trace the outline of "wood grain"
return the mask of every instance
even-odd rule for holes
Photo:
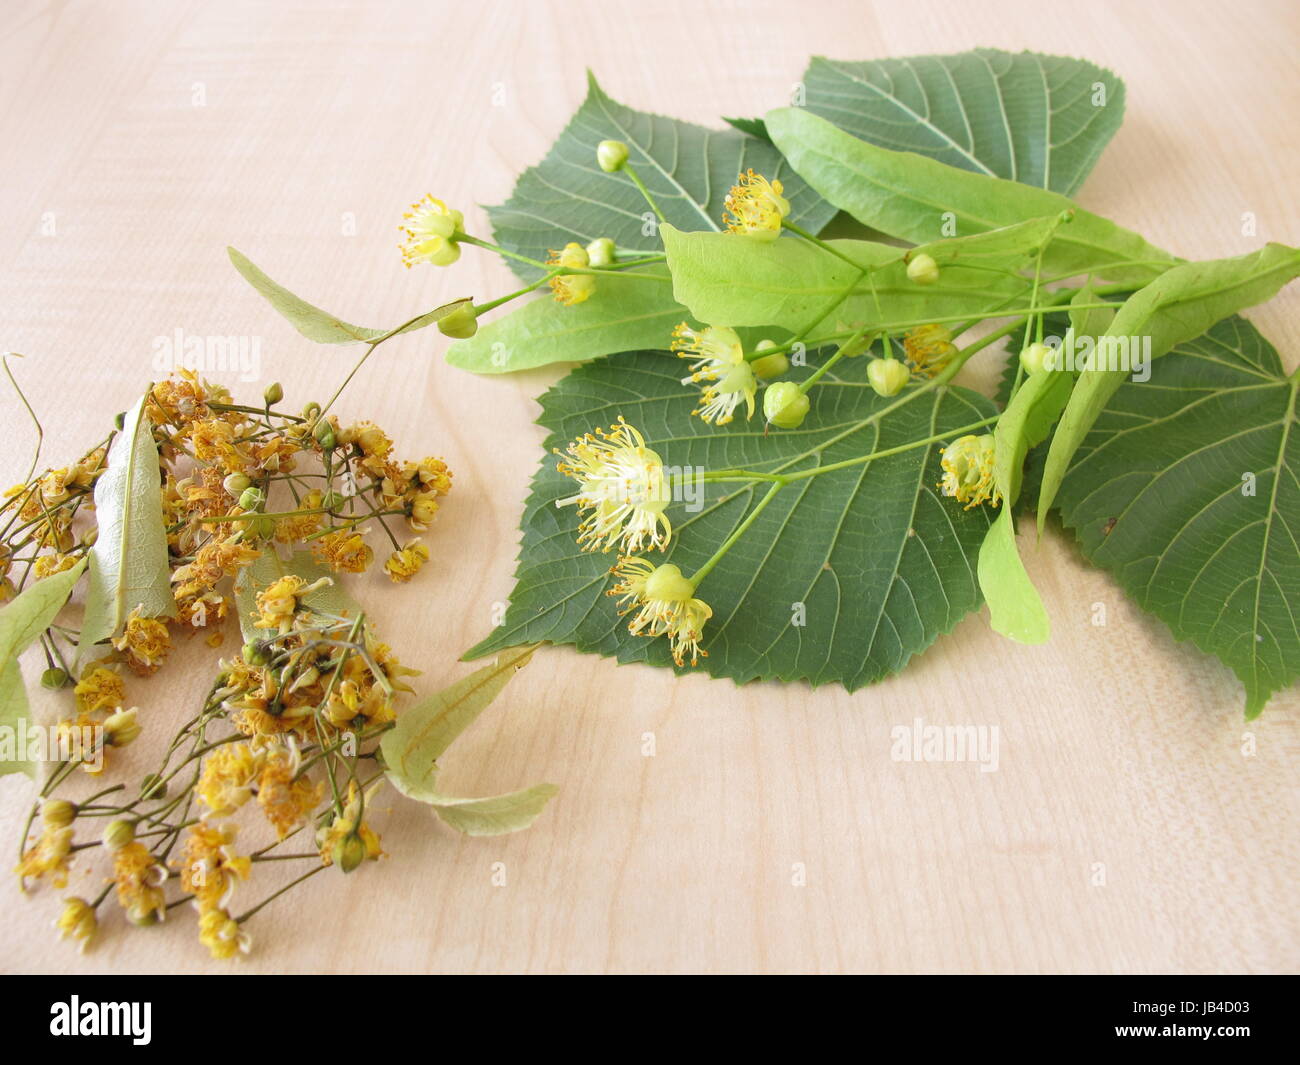
[[[1051,644],[1034,650],[1007,643],[973,617],[896,679],[860,692],[714,683],[547,648],[448,758],[447,785],[482,794],[550,779],[563,790],[533,831],[500,840],[463,840],[400,799],[381,823],[389,859],[343,880],[329,873],[259,916],[243,971],[768,971],[1293,971],[1300,963],[1296,778],[1300,697],[1286,692],[1247,730],[1236,679],[1133,607],[1060,536],[1026,553],[1056,626]],[[400,269],[395,226],[404,204],[428,190],[466,209],[469,226],[487,229],[478,204],[502,201],[520,168],[537,160],[581,99],[588,65],[617,100],[708,124],[782,104],[811,53],[856,59],[995,46],[1078,54],[1112,67],[1128,82],[1128,119],[1081,194],[1084,204],[1191,258],[1238,254],[1270,238],[1300,243],[1298,9],[1291,3],[832,2],[210,3],[7,3],[0,32],[0,345],[28,356],[15,368],[46,426],[46,460],[73,458],[154,375],[152,338],[174,332],[260,336],[264,363],[248,394],[277,378],[292,401],[323,397],[347,373],[349,352],[309,345],[274,316],[227,264],[230,243],[306,297],[364,324],[395,323],[451,297],[506,292],[508,271],[472,250],[450,271]],[[432,330],[387,344],[344,395],[342,415],[378,419],[408,454],[444,454],[457,484],[430,538],[436,563],[426,579],[396,590],[374,574],[360,588],[383,632],[432,687],[464,674],[456,655],[486,633],[511,587],[517,519],[541,439],[534,399],[556,371],[485,380],[446,367]],[[10,876],[0,886],[0,968],[11,971],[225,971],[196,943],[190,914],[140,933],[113,917],[97,949],[83,957],[50,941],[57,896],[46,888],[23,900]],[[1000,727],[1000,768],[892,762],[889,730],[915,719]],[[201,692],[211,660],[192,645],[164,675],[131,691],[157,733]],[[1250,314],[1294,367],[1300,335],[1300,288]],[[3,471],[12,482],[25,470],[31,436],[20,406],[5,392]],[[0,841],[12,849],[31,785],[13,776],[0,781]],[[1245,211],[1258,218],[1257,236],[1241,235]]]

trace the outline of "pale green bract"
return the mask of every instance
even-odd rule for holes
[[[106,467],[96,482],[94,491],[98,536],[89,553],[89,575],[86,607],[78,644],[79,657],[84,658],[95,643],[118,636],[134,608],[144,617],[174,617],[177,609],[171,588],[167,540],[162,507],[159,455],[145,409],[152,388],[125,414],[122,428],[109,450]]]
[[[429,805],[442,820],[460,832],[473,836],[499,835],[528,828],[558,789],[545,783],[503,795],[475,798],[461,798],[444,795],[437,790],[438,759],[498,696],[515,673],[528,663],[536,647],[531,646],[505,650],[495,662],[401,711],[394,727],[383,735],[381,749],[388,779],[406,796]]]
[[[19,771],[34,778],[38,767],[16,748],[17,738],[30,718],[28,701],[18,657],[47,630],[67,601],[86,567],[86,560],[82,559],[71,568],[34,582],[0,611],[0,731],[16,745],[11,757],[0,758],[0,776]]]

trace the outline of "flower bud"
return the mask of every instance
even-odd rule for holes
[[[244,491],[250,487],[251,483],[250,479],[243,473],[233,473],[225,477],[222,483],[226,492],[233,497],[238,498]]]
[[[150,773],[141,781],[140,795],[143,800],[160,800],[166,797],[168,789],[167,783],[157,773]]]
[[[686,601],[694,596],[695,587],[681,572],[680,568],[673,564],[662,564],[655,569],[646,580],[645,592],[646,598],[673,602]]]
[[[41,815],[43,824],[56,828],[64,828],[73,823],[77,813],[77,807],[71,801],[60,799],[46,799],[41,806]]]
[[[250,640],[243,645],[241,653],[243,660],[249,665],[264,665],[270,661],[270,653],[265,643],[257,640]]]
[[[322,409],[319,403],[312,401],[305,405],[301,413],[301,417],[309,422],[314,422],[319,416]]]
[[[590,242],[585,248],[589,258],[589,265],[593,267],[606,267],[616,262],[616,244],[610,237],[600,237]]]
[[[779,427],[788,429],[797,428],[803,421],[810,407],[808,397],[800,392],[798,386],[792,382],[778,382],[767,387],[764,394],[764,414],[768,422]]]
[[[1035,342],[1023,349],[1020,355],[1020,363],[1026,373],[1031,375],[1041,371],[1048,363],[1052,355],[1052,349],[1046,344],[1039,342]]]
[[[259,511],[266,501],[265,493],[260,489],[254,486],[249,486],[242,490],[238,498],[238,505],[244,511]]]
[[[250,532],[257,538],[263,540],[269,540],[274,537],[276,529],[275,519],[265,516],[260,516],[244,524],[251,526]]]
[[[437,319],[437,327],[442,334],[455,339],[467,339],[474,336],[477,331],[477,313],[472,302],[466,301],[449,313]]]
[[[335,491],[328,491],[322,497],[320,506],[328,511],[339,509],[346,503],[347,497],[340,493]]]
[[[786,353],[777,351],[772,354],[759,357],[751,361],[751,368],[757,377],[764,380],[770,380],[781,376],[788,371],[790,363]],[[770,340],[763,340],[758,343],[755,350],[760,352],[776,348],[776,344]]]
[[[868,381],[875,392],[884,397],[890,397],[899,393],[905,386],[910,378],[910,373],[906,366],[895,358],[875,358],[870,361],[867,368]]]
[[[66,671],[56,666],[45,670],[42,674],[40,682],[42,687],[48,690],[58,690],[68,685],[70,678]]]
[[[116,852],[124,848],[134,841],[135,831],[133,822],[125,819],[116,819],[110,823],[104,831],[103,842],[106,848],[110,851]]]
[[[263,397],[265,404],[269,407],[274,405],[282,400],[284,394],[282,386],[279,382],[273,382],[264,389]]]
[[[141,727],[136,720],[137,708],[133,708],[118,712],[110,716],[103,724],[105,741],[109,746],[118,747],[124,747],[130,744],[140,735]]]
[[[935,283],[939,277],[939,268],[937,263],[929,254],[921,253],[911,258],[907,266],[906,272],[909,279],[918,285],[927,285]]]
[[[344,873],[349,873],[359,866],[366,858],[366,845],[357,833],[353,832],[340,838],[335,844],[332,850],[331,855],[334,864]]]
[[[336,435],[332,424],[327,420],[322,419],[317,422],[313,429],[313,436],[325,451],[333,450],[337,443]]]
[[[629,151],[627,144],[621,141],[611,140],[604,140],[597,147],[597,160],[602,170],[608,173],[612,173],[623,169],[628,159]]]
[[[125,416],[125,412],[118,412],[114,417],[114,423],[115,429],[120,432],[124,430]]]

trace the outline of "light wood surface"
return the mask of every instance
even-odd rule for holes
[[[1225,667],[1180,644],[1054,535],[1027,560],[1055,622],[1051,644],[1027,649],[999,638],[974,616],[897,678],[862,692],[714,682],[547,648],[447,758],[446,785],[483,794],[550,779],[563,790],[532,831],[498,840],[464,840],[399,798],[380,820],[389,859],[349,878],[321,877],[254,920],[255,950],[237,971],[1278,971],[1300,966],[1296,778],[1300,693],[1278,696],[1258,724],[1243,726],[1241,687]],[[492,297],[513,287],[504,266],[471,248],[452,271],[401,269],[395,226],[406,203],[429,190],[466,210],[468,226],[487,232],[480,205],[505,199],[519,170],[539,159],[582,98],[587,65],[619,101],[708,124],[782,104],[812,53],[859,60],[995,45],[1081,55],[1114,68],[1128,83],[1128,118],[1081,193],[1082,202],[1190,258],[1241,253],[1270,238],[1299,243],[1300,10],[1292,3],[827,2],[337,3],[6,3],[0,18],[0,345],[29,356],[15,368],[47,429],[45,461],[73,459],[152,377],[152,338],[174,332],[261,336],[263,371],[249,395],[278,378],[291,402],[325,397],[340,381],[356,352],[310,345],[279,320],[229,267],[224,246],[234,243],[297,292],[358,322],[390,325],[454,296]],[[344,395],[342,415],[378,419],[406,454],[442,453],[456,472],[455,488],[432,533],[433,572],[399,590],[374,573],[358,588],[381,629],[431,689],[465,673],[457,655],[487,632],[511,588],[519,510],[541,450],[535,398],[559,371],[484,380],[446,366],[443,339],[430,330],[386,344]],[[142,933],[113,916],[98,947],[84,957],[52,941],[58,895],[45,888],[25,900],[7,875],[0,886],[0,968],[11,971],[229,971],[198,946],[190,916]],[[1001,728],[1000,768],[892,762],[890,728],[916,719]],[[160,677],[131,691],[159,733],[202,693],[211,659],[197,643]],[[1250,314],[1294,367],[1300,342],[1300,287]],[[32,436],[18,403],[4,390],[1,472],[11,482],[24,472]],[[0,842],[10,855],[31,784],[13,776],[0,781]],[[1259,220],[1255,238],[1240,232],[1246,211]]]

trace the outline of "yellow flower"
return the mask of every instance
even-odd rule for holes
[[[237,880],[247,880],[251,871],[251,858],[235,854],[234,844],[237,828],[232,824],[213,825],[202,821],[191,827],[179,858],[175,863],[179,869],[181,886],[193,895],[201,912],[215,908],[224,908],[233,893]]]
[[[588,550],[609,550],[620,542],[626,551],[640,551],[645,543],[663,550],[671,538],[671,525],[665,513],[672,496],[660,456],[646,445],[641,433],[621,418],[616,425],[589,433],[567,446],[567,459],[556,465],[559,472],[580,482],[577,494],[555,501],[558,507],[576,504],[580,511],[591,510],[580,526],[578,542]]]
[[[234,577],[238,571],[260,557],[261,552],[241,541],[214,538],[196,551],[192,561],[176,568],[171,579],[177,586],[174,593],[177,600],[193,599],[213,590],[223,577]]]
[[[310,584],[303,578],[291,574],[276,580],[256,596],[258,618],[254,625],[258,628],[278,630],[281,635],[289,632],[294,618],[300,608],[300,600],[320,588],[333,583],[329,578],[321,578]]]
[[[677,665],[683,665],[688,652],[693,666],[708,653],[699,647],[704,625],[712,615],[712,610],[704,601],[694,597],[695,587],[672,563],[657,566],[641,557],[623,557],[613,571],[620,581],[607,594],[620,597],[620,614],[637,610],[628,627],[630,634],[654,637],[666,634],[670,639],[673,658]]]
[[[446,464],[441,458],[426,457],[416,462],[406,462],[402,468],[402,474],[410,483],[418,483],[424,489],[440,495],[446,495],[451,487],[452,475]]]
[[[746,234],[766,241],[776,239],[780,233],[782,221],[790,212],[790,202],[782,196],[783,188],[779,180],[769,181],[751,169],[739,177],[737,185],[731,188],[724,202],[725,212],[722,220],[730,232]]]
[[[413,531],[422,532],[428,529],[439,508],[436,492],[428,491],[415,494],[409,502],[408,524]]]
[[[208,417],[209,411],[206,405],[209,395],[209,388],[191,370],[177,370],[177,379],[169,379],[154,385],[145,411],[154,425],[169,424],[184,429],[195,420]]]
[[[400,246],[406,267],[423,262],[438,266],[452,265],[460,256],[460,248],[454,237],[463,232],[463,216],[461,212],[448,208],[446,204],[429,194],[411,205],[411,210],[404,215],[405,224],[400,227],[406,238]]]
[[[18,876],[40,879],[48,875],[54,887],[63,888],[67,882],[73,834],[71,825],[57,823],[47,818],[43,820],[42,833],[33,846],[25,852],[15,871]]]
[[[171,650],[171,640],[167,625],[159,619],[141,616],[140,608],[136,607],[128,617],[122,635],[113,641],[114,647],[123,654],[125,662],[132,671],[142,676],[155,673]]]
[[[943,369],[956,351],[950,331],[939,323],[912,328],[904,337],[904,350],[907,362],[915,374],[922,377],[933,377]]]
[[[681,358],[692,360],[691,375],[683,379],[683,384],[704,383],[699,404],[695,412],[703,421],[721,425],[731,421],[740,402],[746,403],[749,418],[754,414],[757,381],[751,365],[745,360],[742,344],[737,334],[731,328],[712,326],[696,331],[683,322],[674,329],[672,348]]]
[[[369,805],[375,793],[382,784],[382,778],[365,795],[363,804],[361,792],[355,779],[350,781],[347,799],[342,813],[334,816],[328,826],[324,826],[317,831],[316,838],[323,864],[332,866],[339,857],[346,873],[362,860],[377,860],[384,855],[379,835],[361,819],[365,805]],[[349,837],[354,837],[357,842],[355,852],[345,846]]]
[[[79,942],[79,951],[84,953],[97,929],[97,920],[95,910],[83,899],[76,897],[70,897],[64,900],[64,907],[54,924],[61,940],[70,938]]]
[[[291,743],[288,747],[276,745],[269,748],[258,786],[258,802],[271,825],[275,828],[278,838],[282,839],[295,829],[312,811],[321,799],[321,787],[305,776],[298,776],[301,762],[297,747]]]
[[[75,566],[78,560],[76,556],[57,553],[52,555],[43,555],[37,559],[33,567],[33,572],[36,579],[42,579],[67,570]]]
[[[199,782],[195,790],[198,797],[208,808],[212,816],[227,816],[243,805],[252,794],[252,787],[262,769],[264,754],[245,741],[225,744],[209,753],[204,760]]]
[[[148,925],[165,918],[166,910],[165,896],[162,886],[170,874],[142,842],[134,840],[113,852],[114,872],[113,879],[118,900],[132,922],[139,925]]]
[[[556,300],[564,305],[574,305],[586,301],[595,289],[596,278],[589,274],[570,274],[552,278],[550,284]],[[588,268],[590,260],[586,249],[578,243],[569,242],[561,252],[552,251],[546,265],[575,269]]]
[[[404,583],[410,580],[430,557],[429,549],[416,538],[407,543],[402,549],[393,553],[383,566],[394,583]]]
[[[125,687],[122,678],[113,670],[103,666],[88,666],[83,672],[81,678],[74,688],[78,712],[87,714],[102,710],[114,710],[124,705],[125,695]]]
[[[281,543],[289,543],[304,539],[320,530],[325,515],[317,513],[297,515],[280,519],[276,521],[274,538]],[[312,510],[320,508],[323,496],[319,489],[313,489],[302,498],[299,509]]]
[[[241,930],[239,925],[224,909],[214,908],[201,912],[199,920],[199,934],[200,942],[209,949],[212,957],[217,960],[228,960],[241,953],[247,954],[251,948],[251,937]]]
[[[313,554],[336,571],[359,573],[365,571],[373,559],[373,550],[364,540],[365,530],[341,529],[328,534],[312,543]]]
[[[978,436],[968,435],[959,438],[942,450],[941,464],[944,474],[940,486],[944,494],[966,504],[965,510],[987,501],[996,506],[1002,498],[994,483],[994,439],[991,433]]]

